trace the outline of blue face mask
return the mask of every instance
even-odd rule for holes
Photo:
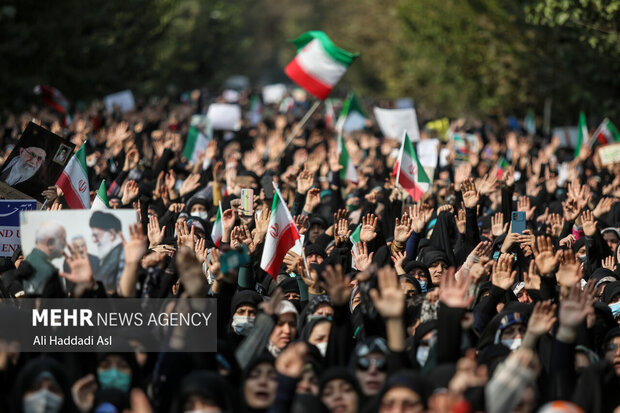
[[[427,282],[422,280],[418,280],[418,281],[420,285],[422,294],[427,292]]]
[[[620,302],[616,302],[618,303],[610,304],[609,306],[612,312],[614,318],[620,316]]]
[[[111,388],[115,388],[120,390],[124,392],[128,392],[130,388],[131,382],[131,375],[127,373],[122,372],[115,368],[103,370],[97,372],[98,381],[103,389]]]

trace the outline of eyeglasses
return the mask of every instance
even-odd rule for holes
[[[387,360],[383,358],[376,358],[362,357],[358,359],[356,366],[360,370],[365,371],[369,370],[373,363],[377,369],[382,372],[387,371]]]
[[[613,352],[617,351],[617,350],[620,346],[619,344],[612,342],[608,344],[607,344],[606,348],[606,352]]]
[[[45,160],[45,156],[42,157],[37,155],[33,153],[27,149],[25,151],[31,159],[35,159],[41,162],[44,160]]]

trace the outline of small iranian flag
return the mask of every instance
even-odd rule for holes
[[[220,201],[219,206],[214,223],[212,229],[211,234],[211,238],[214,243],[218,248],[220,247],[223,231],[222,215],[223,215],[221,203]]]
[[[342,130],[345,132],[349,132],[364,129],[367,119],[367,117],[362,107],[355,94],[351,93],[350,97],[344,102],[337,124],[337,130]]]
[[[276,279],[286,253],[293,247],[300,236],[293,219],[276,185],[273,184],[275,190],[268,230],[266,237],[260,267]]]
[[[90,194],[87,173],[85,149],[83,144],[70,160],[57,181],[56,184],[63,192],[67,203],[71,209],[88,209],[90,206]]]
[[[620,133],[609,119],[605,118],[593,134],[590,141],[590,146],[594,146],[597,142],[602,145],[606,145],[612,143],[620,141]]]
[[[62,122],[62,126],[64,127],[68,126],[71,122],[71,117],[69,111],[69,102],[59,90],[53,87],[42,85],[37,85],[34,89],[34,93],[41,96],[44,103],[48,106],[57,111],[63,115]]]
[[[578,128],[578,133],[577,142],[574,153],[574,158],[577,158],[579,155],[582,147],[588,139],[588,132],[585,114],[584,112],[580,112]]]
[[[187,137],[186,143],[183,152],[183,157],[195,164],[198,160],[200,153],[205,151],[209,142],[211,138],[203,133],[198,128],[194,126],[190,126]],[[212,130],[210,122],[208,122],[207,130],[212,132]]]
[[[91,210],[100,210],[109,209],[109,205],[107,195],[105,180],[103,180],[91,207]]]
[[[361,222],[350,236],[350,240],[353,246],[352,249],[353,255],[356,256],[358,255],[356,244],[360,241],[360,237],[362,225]],[[357,269],[354,258],[352,258],[352,268]]]
[[[309,31],[292,41],[297,49],[297,55],[285,69],[285,73],[295,82],[311,94],[320,99],[325,99],[339,80],[345,73],[350,65],[359,54],[349,52],[337,47],[323,31]]]
[[[358,175],[355,166],[350,158],[343,138],[342,131],[340,131],[337,144],[339,153],[339,163],[343,168],[339,171],[341,180],[347,180],[356,183],[358,182]]]
[[[398,160],[394,168],[393,176],[396,176],[396,182],[400,184],[410,195],[416,202],[420,200],[425,192],[429,190],[431,182],[419,161],[410,139],[405,131],[399,154]]]

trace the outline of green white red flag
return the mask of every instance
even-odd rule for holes
[[[63,192],[67,203],[71,209],[90,209],[90,194],[87,171],[85,149],[83,144],[69,161],[56,183],[56,184]]]
[[[285,73],[296,83],[309,93],[322,100],[328,97],[334,87],[347,70],[354,60],[359,54],[349,52],[336,46],[323,31],[309,31],[292,41],[297,49],[297,56],[285,67]]]
[[[91,210],[100,210],[109,209],[109,204],[107,196],[107,191],[106,187],[105,180],[103,180],[91,207]]]
[[[431,182],[417,156],[409,136],[405,131],[398,158],[392,174],[396,177],[396,182],[402,186],[416,202],[420,200],[425,192],[429,191]]]
[[[338,136],[338,140],[337,144],[339,155],[339,164],[343,167],[340,171],[340,179],[350,181],[356,183],[358,182],[358,175],[355,166],[350,158],[343,138],[342,131],[340,131]]]
[[[270,219],[261,260],[261,268],[271,275],[275,279],[276,279],[285,256],[289,250],[293,247],[300,236],[293,219],[288,209],[284,200],[275,184],[273,184],[275,190]]]
[[[350,132],[363,129],[367,120],[367,116],[363,110],[363,109],[355,94],[353,92],[344,102],[342,108],[336,127],[337,130],[341,130],[345,132]]]
[[[590,140],[590,146],[593,146],[597,143],[601,145],[605,145],[616,142],[620,141],[620,133],[615,126],[609,119],[605,118],[593,134]]]
[[[65,127],[71,123],[71,117],[69,111],[69,102],[60,91],[53,87],[42,85],[37,85],[34,89],[34,94],[41,95],[42,99],[45,104],[58,112],[63,115],[62,122],[62,126]]]
[[[221,203],[220,201],[219,205],[215,220],[213,224],[211,234],[211,238],[216,247],[220,247],[223,232],[223,228],[222,215],[223,215]]]

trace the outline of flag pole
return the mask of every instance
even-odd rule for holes
[[[276,162],[280,160],[289,145],[303,127],[308,120],[316,110],[319,106],[323,100],[317,100],[307,112],[294,129],[289,135],[286,142],[284,147],[281,151],[276,158]]]
[[[399,189],[399,192],[401,192],[401,197],[403,197],[401,204],[401,216],[403,212],[405,207],[405,202],[406,198],[407,197],[403,196],[402,191],[400,191],[400,185],[399,180],[402,163],[402,157],[404,150],[404,145],[406,133],[406,129],[403,134],[403,137],[401,142],[401,146],[399,150],[399,153],[397,161],[398,163],[398,167],[395,184],[396,184]]]

